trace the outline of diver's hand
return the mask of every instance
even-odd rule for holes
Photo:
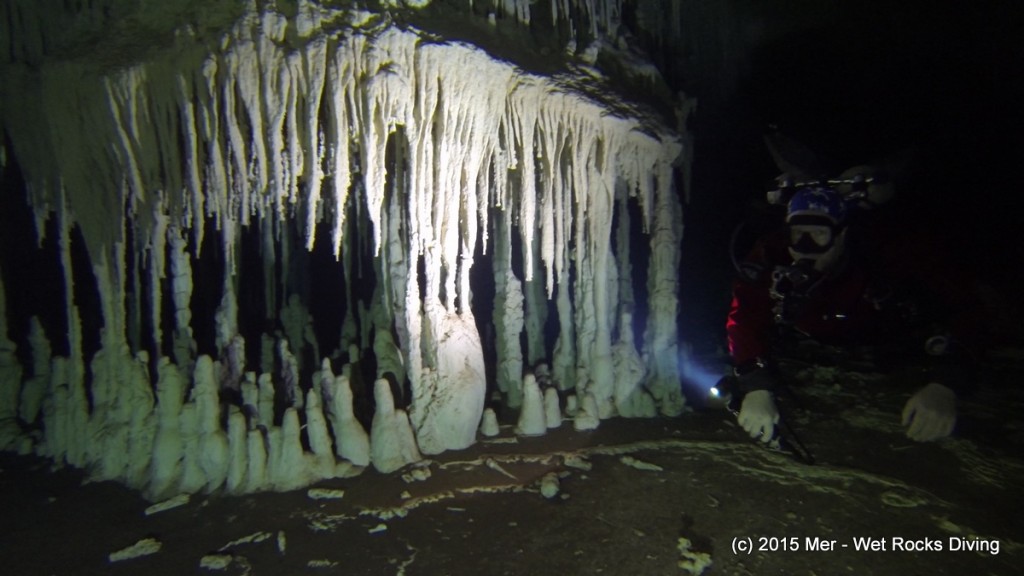
[[[738,419],[740,425],[752,438],[759,439],[763,442],[768,442],[773,438],[775,424],[779,422],[779,413],[772,394],[769,390],[755,390],[746,394],[743,399]]]
[[[933,382],[922,388],[907,401],[902,413],[902,424],[907,427],[906,433],[909,438],[921,442],[933,441],[949,436],[953,430],[956,420],[956,395],[951,389],[943,385]]]

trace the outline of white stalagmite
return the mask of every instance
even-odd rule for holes
[[[215,43],[182,28],[172,49],[103,72],[74,58],[43,62],[44,74],[12,74],[0,89],[0,121],[9,134],[40,226],[52,210],[57,216],[70,352],[67,358],[37,359],[37,372],[46,367],[41,455],[138,486],[151,497],[225,488],[233,492],[294,488],[328,474],[328,455],[387,472],[429,455],[475,443],[486,392],[483,346],[473,314],[470,274],[477,252],[494,251],[500,376],[512,403],[524,369],[520,333],[527,331],[527,363],[548,361],[558,390],[577,389],[584,407],[575,424],[587,429],[624,408],[623,399],[644,388],[663,414],[678,414],[683,406],[678,384],[676,317],[681,208],[674,187],[673,165],[682,154],[680,141],[653,119],[566,78],[534,76],[468,45],[436,42],[367,12],[360,17],[302,0],[294,18],[246,3],[246,13]],[[267,319],[282,319],[278,300],[287,294],[290,242],[312,249],[319,225],[330,231],[333,252],[345,261],[346,314],[342,347],[358,343],[352,362],[373,345],[379,363],[412,391],[397,410],[386,380],[376,382],[377,411],[369,438],[353,415],[348,378],[322,376],[304,411],[296,360],[281,346],[282,373],[272,369],[273,340],[259,376],[243,379],[244,347],[238,347],[240,279],[242,230],[256,225]],[[619,307],[632,302],[615,286],[623,269],[611,250],[611,224],[617,197],[638,202],[652,250],[648,284],[650,316],[640,345],[624,349]],[[223,372],[207,357],[196,358],[191,326],[202,320],[192,317],[193,257],[200,257],[204,227],[213,222],[225,264],[220,304],[213,321]],[[79,225],[98,285],[104,326],[100,351],[91,359],[92,379],[88,380],[71,266],[71,230]],[[0,449],[11,443],[21,377],[0,302]],[[621,0],[562,0],[550,3],[555,21],[583,12],[592,38],[613,33],[621,16]],[[171,334],[176,366],[161,358],[154,402],[144,358],[129,346],[148,340],[162,346]],[[310,339],[308,311],[289,297],[285,328],[297,354]],[[370,305],[354,298],[351,284],[372,265],[381,290]],[[545,350],[547,298],[556,301],[558,336],[554,350]],[[218,394],[221,387],[240,388],[243,405],[228,407],[225,426]],[[175,326],[163,326],[163,279],[170,273]],[[526,23],[531,18],[529,2],[503,0],[502,9]],[[274,376],[287,392],[281,423],[275,426]],[[152,334],[140,339],[142,309],[149,309]],[[25,416],[35,413],[32,387],[23,398]],[[513,272],[512,244],[517,242],[523,265]],[[312,454],[303,453],[301,431],[305,423]],[[373,263],[352,255],[368,244]],[[128,288],[149,307],[129,303]],[[335,437],[326,437],[325,410]],[[137,254],[127,254],[128,230]],[[398,160],[389,165],[389,141]]]
[[[250,493],[268,489],[267,463],[269,449],[265,434],[267,429],[263,427],[251,429],[247,432],[247,465],[243,492]]]
[[[446,450],[467,448],[475,442],[477,426],[483,413],[486,391],[485,371],[481,343],[472,316],[468,314],[454,314],[444,317],[445,330],[436,346],[437,370],[424,374],[421,383],[431,383],[414,390],[411,416],[420,451],[426,454],[436,454]]]
[[[313,481],[321,479],[314,477],[307,463],[300,437],[300,426],[297,408],[287,408],[284,413],[281,426],[271,430],[271,437],[270,480],[274,489],[282,491],[293,490],[307,485]]]
[[[643,386],[646,374],[642,359],[635,348],[632,335],[632,314],[623,311],[620,323],[620,340],[612,349],[613,372],[615,385],[614,392],[615,405],[619,414],[625,417],[655,417],[657,412],[654,400]]]
[[[335,441],[334,445],[337,456],[346,460],[357,466],[367,466],[370,462],[370,438],[366,431],[354,415],[352,403],[352,394],[350,380],[347,374],[343,373],[330,381],[322,381],[324,402],[328,407],[328,414]]]
[[[402,460],[409,463],[414,463],[422,460],[422,455],[417,445],[417,441],[408,415],[404,409],[395,409],[395,420],[397,431],[398,443],[401,449],[400,454]]]
[[[91,359],[91,408],[85,430],[88,440],[85,456],[94,478],[101,480],[116,480],[135,486],[142,480],[140,466],[148,465],[148,448],[141,454],[133,454],[131,443],[137,451],[140,443],[146,440],[151,444],[153,436],[151,415],[154,399],[146,368],[138,369],[125,339],[123,264],[122,244],[118,242],[99,253],[93,266],[104,325],[100,332],[101,347]],[[109,253],[115,253],[115,258],[108,258]]]
[[[567,416],[574,418],[579,412],[579,402],[578,397],[574,394],[569,394],[566,398],[566,403],[565,412]]]
[[[156,393],[157,397],[156,412],[156,431],[150,468],[150,480],[144,494],[151,500],[161,500],[172,495],[177,490],[183,473],[184,443],[181,430],[180,415],[184,403],[186,382],[179,370],[168,358],[164,357],[159,360]]]
[[[592,393],[588,392],[583,395],[577,414],[574,416],[574,428],[578,431],[583,431],[595,429],[600,425],[598,401]]]
[[[497,436],[500,432],[500,428],[497,419],[497,415],[493,408],[487,407],[484,411],[480,428],[480,433],[486,437],[492,437]]]
[[[312,389],[307,392],[305,409],[306,413],[306,431],[311,453],[308,464],[312,474],[317,479],[329,478],[334,475],[335,461],[334,453],[327,427],[327,421],[321,408],[320,393]]]
[[[155,438],[157,421],[154,411],[155,400],[149,376],[150,361],[147,351],[139,351],[128,367],[128,379],[134,384],[124,387],[126,394],[132,397],[132,406],[131,413],[127,420],[128,436],[128,463],[125,482],[129,487],[142,490],[148,485],[150,460]]]
[[[544,390],[544,408],[545,420],[547,428],[551,429],[560,427],[563,420],[558,392],[555,388],[549,387]]]
[[[198,464],[205,479],[205,490],[209,493],[220,488],[226,481],[230,464],[228,438],[219,421],[219,413],[218,388],[215,376],[216,372],[212,359],[204,354],[196,362],[191,402],[196,406],[199,457]]]
[[[98,481],[120,479],[128,462],[128,437],[121,418],[123,398],[116,390],[124,384],[118,371],[119,365],[125,360],[112,349],[103,347],[93,356],[90,366],[92,373],[92,408],[86,432],[88,436],[86,460],[92,468],[92,477]]]
[[[526,374],[523,378],[523,400],[516,429],[516,434],[524,436],[537,436],[545,434],[547,430],[544,399],[533,374]]]
[[[88,422],[88,443],[86,458],[90,462],[94,477],[98,480],[116,480],[138,487],[140,470],[132,466],[145,466],[148,462],[148,454],[152,446],[154,430],[151,415],[154,401],[145,367],[138,363],[128,352],[127,344],[116,346],[105,346],[94,356],[91,365],[93,380],[92,410]],[[141,443],[148,441],[141,454],[137,453]],[[137,371],[136,366],[143,368]]]
[[[219,389],[228,390],[235,392],[240,392],[242,381],[245,375],[246,345],[244,338],[240,335],[236,334],[229,342],[225,349],[221,351],[222,360],[218,362],[219,368]]]
[[[277,347],[277,363],[280,367],[278,375],[284,395],[284,400],[286,405],[297,408],[301,408],[303,404],[303,399],[302,392],[299,381],[300,372],[297,358],[292,354],[286,339],[283,338],[278,340]]]
[[[272,378],[269,373],[264,373],[259,376],[257,383],[258,389],[257,415],[258,417],[257,424],[270,428],[274,423],[274,388]]]
[[[293,472],[284,465],[285,453],[282,426],[272,426],[266,430],[266,476],[267,488],[277,490],[289,483],[289,475]],[[286,409],[294,412],[294,408]]]
[[[256,382],[256,376],[254,372],[246,372],[243,380],[240,385],[240,390],[243,413],[251,423],[251,427],[259,426],[259,389]]]
[[[376,408],[371,427],[370,439],[371,461],[375,469],[382,473],[392,472],[421,459],[420,454],[413,438],[408,417],[404,410],[396,410],[389,382],[384,379],[378,379],[374,386]]]
[[[29,338],[32,354],[33,364],[32,377],[26,380],[22,385],[18,401],[18,416],[23,422],[31,424],[35,422],[41,409],[47,390],[50,379],[50,364],[52,355],[51,346],[44,332],[38,317],[33,316],[30,321]],[[0,366],[3,366],[3,347],[6,334],[0,334]],[[4,329],[2,317],[0,318],[0,329]],[[10,383],[13,388],[18,381],[16,380]],[[0,401],[8,400],[0,395]],[[0,296],[0,306],[4,305]],[[12,402],[9,406],[14,406],[13,397]],[[4,287],[0,283],[0,291]]]
[[[41,455],[51,458],[58,464],[66,463],[69,444],[68,399],[66,358],[57,356],[51,364],[51,377],[48,390],[49,394],[43,405],[43,419],[46,424],[43,441],[39,449]],[[15,420],[11,418],[11,440],[15,439],[20,430]],[[11,411],[15,405],[13,401],[10,406]],[[18,373],[20,377],[20,364]]]
[[[200,463],[200,436],[197,406],[194,402],[188,402],[183,405],[179,416],[183,455],[181,480],[179,486],[179,491],[183,493],[197,493],[208,484]]]
[[[332,383],[335,377],[330,358],[323,358],[321,361],[321,366],[320,370],[313,373],[312,378],[312,384],[311,389],[322,396],[323,399],[322,404],[329,407],[329,402],[330,394],[325,394],[324,389],[325,382]]]
[[[240,493],[242,488],[245,484],[248,465],[247,456],[248,444],[245,417],[238,406],[229,406],[228,411],[227,433],[228,447],[228,464],[225,482],[225,490],[229,493]]]

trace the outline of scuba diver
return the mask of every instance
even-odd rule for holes
[[[740,426],[753,437],[767,443],[778,438],[780,419],[776,397],[783,383],[777,362],[802,341],[861,351],[865,346],[902,359],[914,357],[927,366],[927,377],[901,410],[907,437],[921,442],[938,440],[952,434],[957,418],[957,398],[971,388],[971,372],[979,338],[979,326],[969,292],[955,280],[965,274],[951,274],[942,249],[913,226],[873,209],[892,198],[892,186],[881,174],[865,169],[852,169],[838,179],[780,177],[778,188],[768,193],[769,203],[785,207],[784,225],[759,239],[745,260],[735,263],[740,275],[735,281],[725,330],[732,363],[731,396]]]

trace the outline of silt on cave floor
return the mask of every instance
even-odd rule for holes
[[[935,444],[917,444],[903,437],[898,414],[909,391],[908,376],[789,365],[802,406],[790,406],[793,425],[818,462],[811,466],[752,444],[724,410],[702,409],[671,419],[609,419],[591,432],[575,432],[569,422],[541,437],[523,438],[514,435],[514,414],[503,414],[501,435],[385,476],[371,470],[357,477],[322,482],[310,490],[240,496],[195,495],[184,505],[147,515],[149,503],[133,492],[110,482],[82,484],[78,471],[49,472],[48,463],[5,455],[0,466],[0,505],[4,511],[0,549],[8,574],[321,574],[372,575],[696,574],[708,559],[704,574],[1015,574],[1024,536],[1015,512],[1024,502],[1024,423],[1018,417],[1024,394],[1013,386],[1024,370],[1020,356],[991,360],[982,371],[980,392],[963,403],[956,436]],[[155,553],[110,563],[109,555],[148,539],[160,545]],[[872,539],[885,550],[857,551],[858,539]],[[746,538],[755,548],[754,553],[733,552]],[[554,495],[550,474],[559,477]]]

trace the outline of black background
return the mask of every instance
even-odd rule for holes
[[[682,82],[700,101],[690,126],[695,138],[694,191],[686,211],[681,285],[683,336],[697,345],[719,343],[732,275],[729,259],[729,235],[739,222],[764,220],[764,191],[778,171],[761,138],[773,126],[811,148],[835,173],[855,165],[900,158],[897,191],[907,218],[924,224],[946,236],[956,253],[949,253],[953,273],[972,275],[994,287],[1009,311],[1024,285],[1024,251],[1020,231],[1024,218],[1022,176],[1024,120],[1024,13],[1014,2],[892,2],[843,0],[836,2],[778,1],[763,3],[732,1],[731,23],[722,29],[720,43],[733,53],[724,70],[702,70],[696,65]]]

